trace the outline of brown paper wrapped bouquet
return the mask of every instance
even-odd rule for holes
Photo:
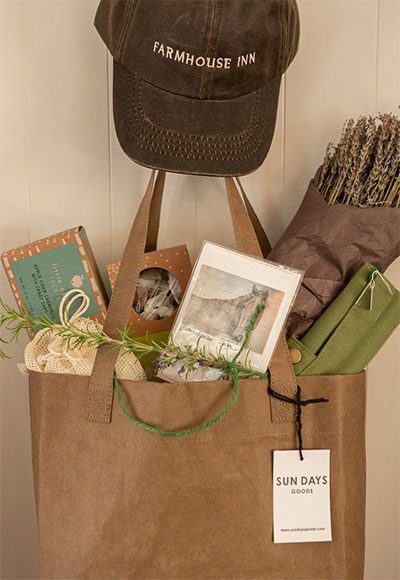
[[[337,146],[329,145],[324,162],[310,183],[303,201],[296,215],[268,257],[272,260],[305,270],[305,277],[288,322],[288,333],[301,337],[339,293],[364,262],[369,262],[383,272],[400,253],[400,121],[395,115],[385,114],[374,117],[362,117],[356,122],[350,120],[345,124],[341,139]]]

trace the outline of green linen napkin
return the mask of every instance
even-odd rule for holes
[[[353,277],[338,297],[325,311],[306,334],[299,340],[291,336],[288,346],[301,352],[294,352],[300,360],[293,366],[297,375],[349,374],[361,372],[372,359],[400,322],[400,292],[370,264],[364,264]]]

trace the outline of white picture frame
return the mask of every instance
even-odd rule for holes
[[[214,243],[205,241],[201,249],[171,331],[170,339],[175,345],[183,347],[190,345],[206,346],[207,352],[215,355],[219,352],[231,360],[241,348],[248,323],[258,304],[263,303],[265,307],[252,333],[249,344],[240,357],[246,358],[246,365],[260,372],[266,371],[276,345],[304,275],[302,271],[250,256]],[[203,380],[216,378],[216,371],[212,369],[198,369],[187,374],[173,366],[160,372],[160,377],[166,380]]]

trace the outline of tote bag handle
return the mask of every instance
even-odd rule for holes
[[[154,189],[153,196],[151,202],[150,212],[145,252],[155,251],[157,248],[162,203],[164,191],[165,177],[165,172],[160,172],[159,177],[159,186]],[[267,257],[272,249],[268,238],[262,225],[251,203],[246,194],[238,177],[229,177],[225,178],[230,182],[231,187],[235,188],[235,181],[238,186],[249,217],[262,252],[263,257]]]
[[[144,197],[141,202],[130,232],[104,323],[104,332],[113,338],[119,338],[118,331],[124,327],[128,319],[134,298],[144,252],[148,238],[149,219],[152,212],[152,200],[157,199],[153,206],[153,211],[157,210],[157,204],[161,201],[165,178],[165,172],[160,171],[157,175],[153,169]],[[99,422],[109,422],[111,418],[113,395],[113,377],[117,359],[119,354],[117,350],[111,350],[105,345],[97,349],[92,375],[89,381],[87,416],[89,420]],[[225,182],[236,243],[239,251],[259,257],[263,257],[260,245],[249,215],[232,178],[226,178]],[[278,390],[281,383],[286,388],[295,388],[296,381],[286,341],[282,334],[279,341],[269,368],[271,373],[272,387]]]

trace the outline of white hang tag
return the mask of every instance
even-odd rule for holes
[[[273,504],[274,526],[274,543],[316,542],[332,540],[331,527],[330,488],[330,450],[303,450],[303,458],[301,462],[298,450],[274,451],[273,472]]]

